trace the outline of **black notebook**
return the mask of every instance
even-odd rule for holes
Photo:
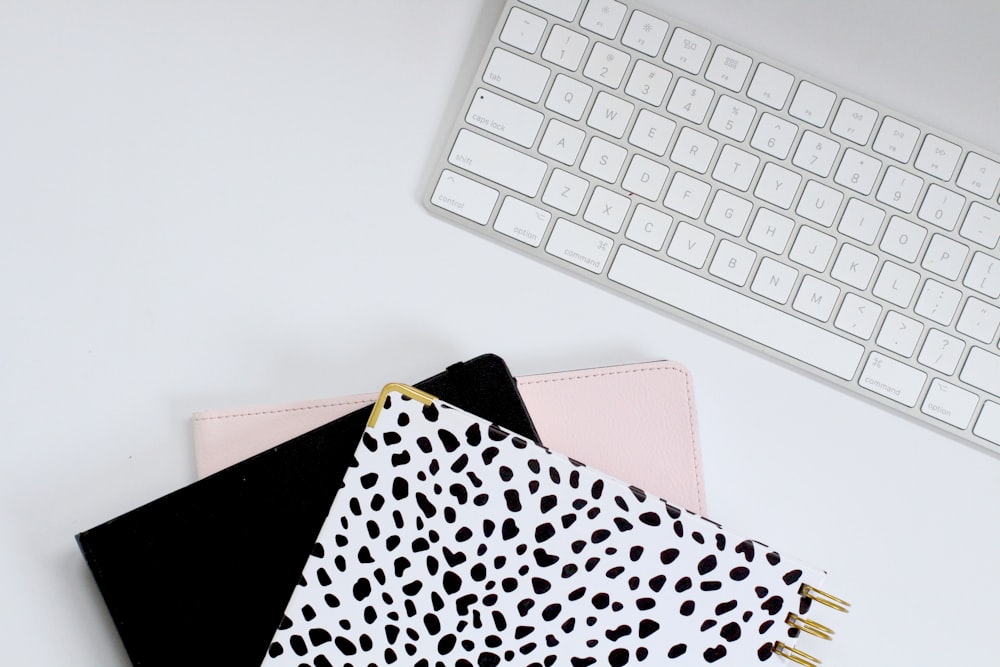
[[[136,667],[191,665],[259,666],[302,571],[362,435],[371,410],[369,406],[77,535],[78,544],[92,571],[130,657]],[[415,385],[512,431],[538,438],[506,364],[496,355],[485,355],[449,367],[446,371]]]

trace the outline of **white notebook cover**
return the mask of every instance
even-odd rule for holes
[[[803,618],[811,602],[800,587],[820,584],[825,573],[755,542],[732,535],[715,523],[663,501],[438,400],[401,385],[389,385],[383,393],[317,542],[264,661],[265,667],[351,665],[553,665],[702,664],[743,665],[781,659],[771,651],[779,641],[791,651],[800,632],[788,624],[824,629]]]

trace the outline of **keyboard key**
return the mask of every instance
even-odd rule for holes
[[[622,43],[647,55],[653,57],[657,55],[665,40],[669,27],[668,23],[638,10],[633,12],[622,38]]]
[[[539,146],[539,153],[568,165],[574,164],[585,139],[585,132],[577,128],[564,123],[556,119],[551,119]]]
[[[834,179],[837,183],[864,195],[869,195],[872,191],[882,165],[881,161],[852,149],[846,149],[839,168]]]
[[[791,260],[821,273],[825,272],[829,260],[836,245],[836,241],[833,237],[818,231],[807,225],[803,225],[800,229],[789,255]]]
[[[576,71],[579,67],[590,40],[582,34],[569,30],[557,24],[552,30],[541,55],[543,59],[571,71]]]
[[[716,48],[705,75],[706,79],[734,92],[739,92],[743,87],[752,64],[752,59],[727,47],[719,45]]]
[[[836,99],[836,94],[828,90],[807,81],[801,81],[789,109],[790,115],[820,128],[825,126]]]
[[[973,202],[970,206],[960,231],[961,236],[989,248],[995,248],[1000,240],[1000,211],[987,207],[977,202]]]
[[[973,431],[976,435],[996,444],[1000,445],[1000,404],[990,401],[986,401],[979,418]]]
[[[587,6],[582,15],[579,22],[581,26],[609,39],[614,39],[622,23],[627,12],[627,8],[623,3],[612,0],[588,0]]]
[[[791,205],[801,180],[801,175],[772,163],[768,163],[764,167],[753,194],[763,200],[784,209],[788,209]]]
[[[588,147],[581,162],[580,169],[584,172],[610,183],[616,182],[627,155],[627,150],[616,144],[604,140],[599,137],[593,137]]]
[[[976,252],[967,270],[963,284],[973,290],[995,299],[1000,298],[1000,259],[982,252]]]
[[[577,121],[581,119],[593,90],[591,86],[560,74],[555,79],[545,104],[546,108]]]
[[[872,147],[874,151],[903,163],[908,163],[920,134],[919,129],[887,115],[883,120]]]
[[[932,238],[925,253],[921,266],[949,280],[957,280],[964,265],[965,260],[969,252],[969,248],[942,235],[936,233]]]
[[[1000,357],[977,347],[973,347],[970,352],[962,371],[960,379],[975,387],[991,393],[995,396],[1000,396]]]
[[[664,155],[676,125],[674,121],[645,109],[641,109],[629,137],[629,143],[661,157]]]
[[[902,315],[894,311],[890,311],[887,315],[880,330],[876,343],[883,348],[890,350],[904,357],[911,357],[915,350],[924,326],[918,321]]]
[[[658,201],[668,176],[669,170],[665,165],[648,159],[641,155],[634,155],[622,183],[622,187],[629,192],[637,194],[651,201]]]
[[[478,89],[466,117],[466,122],[479,128],[527,148],[532,147],[544,117],[541,113],[493,93],[485,89]]]
[[[521,0],[523,3],[567,21],[572,21],[575,17],[582,0]]]
[[[533,247],[539,246],[551,219],[551,213],[526,203],[516,198],[509,196],[505,197],[494,223],[494,229],[503,234]]]
[[[797,126],[789,122],[764,112],[751,140],[751,146],[772,156],[782,160],[787,157],[798,130]]]
[[[897,216],[893,216],[890,221],[879,247],[884,251],[898,258],[908,262],[915,262],[927,233],[924,228]]]
[[[712,89],[685,78],[680,78],[676,84],[667,107],[668,111],[678,116],[694,123],[699,124],[703,122],[714,96]]]
[[[836,279],[860,290],[866,290],[871,281],[879,261],[878,256],[848,243],[844,243],[831,271],[831,276]]]
[[[620,139],[624,134],[635,107],[633,104],[602,91],[598,94],[587,121],[588,126]]]
[[[760,63],[757,68],[747,92],[749,98],[762,103],[774,109],[779,110],[783,108],[794,81],[794,77],[790,74],[765,63]]]
[[[685,30],[679,28],[675,29],[664,55],[664,61],[692,74],[698,74],[710,48],[710,43],[707,39]]]
[[[724,239],[720,243],[709,269],[709,273],[735,285],[741,287],[745,285],[756,258],[756,253],[743,247]]]
[[[672,78],[671,72],[639,59],[634,67],[625,88],[625,93],[635,98],[654,106],[662,105],[667,89]]]
[[[792,306],[795,310],[824,323],[829,320],[841,291],[838,287],[807,274],[803,280]]]
[[[588,78],[599,82],[613,89],[617,89],[621,83],[631,58],[628,54],[598,42],[594,47],[583,71],[583,75]]]
[[[797,214],[822,226],[831,227],[835,219],[844,195],[840,192],[818,182],[810,180],[806,185],[800,198],[799,204],[796,209]]]
[[[955,327],[958,331],[984,343],[989,344],[994,342],[1000,329],[1000,308],[986,303],[974,297],[970,296]]]
[[[626,197],[602,187],[598,186],[594,190],[583,216],[585,220],[611,232],[616,233],[620,231],[631,204],[631,200]]]
[[[878,236],[885,218],[885,212],[858,199],[852,198],[848,203],[842,215],[838,228],[839,232],[867,245],[872,245]]]
[[[448,159],[451,164],[479,175],[489,180],[531,197],[536,195],[547,168],[546,163],[542,161],[474,133],[468,130],[461,129]]]
[[[961,147],[940,138],[932,134],[927,134],[914,165],[916,169],[945,181],[950,181],[962,152]]]
[[[711,191],[711,186],[703,182],[693,178],[679,171],[674,176],[664,201],[666,206],[692,219],[699,219],[705,203]]]
[[[626,238],[643,245],[657,252],[662,248],[672,222],[672,217],[643,204],[638,204],[635,209],[626,232]]]
[[[865,349],[860,345],[679,268],[628,247],[622,247],[612,263],[609,276],[612,280],[724,329],[748,338],[759,344],[784,353],[802,362],[846,380],[852,379]]]
[[[752,203],[722,190],[718,190],[705,217],[706,224],[736,237],[742,236],[743,231],[753,207]]]
[[[747,238],[750,243],[779,255],[783,254],[795,224],[793,220],[765,208],[759,208],[755,219]],[[737,235],[742,234],[742,225],[737,233]]]
[[[483,76],[483,81],[524,99],[534,103],[539,101],[548,79],[550,73],[549,69],[505,50],[499,48],[494,50]]]
[[[515,7],[511,9],[510,13],[499,38],[503,42],[528,53],[534,53],[537,49],[547,24],[545,19]]]
[[[931,184],[928,188],[918,214],[920,219],[949,231],[954,229],[965,204],[965,197],[944,188],[936,184]]]
[[[864,340],[870,340],[883,308],[875,303],[850,293],[846,295],[834,324],[835,327]]]
[[[1000,163],[970,151],[956,181],[958,187],[969,191],[991,200],[1000,180]]]
[[[609,257],[613,246],[613,241],[606,237],[567,220],[560,217],[556,222],[545,248],[546,253],[597,274],[602,273]]]
[[[872,290],[874,295],[902,308],[907,308],[913,299],[917,287],[920,281],[920,275],[917,273],[892,262],[886,260]]]
[[[480,224],[485,225],[488,221],[499,195],[497,191],[473,180],[449,170],[444,170],[432,195],[431,201],[434,205],[449,211]]]
[[[861,374],[859,381],[860,386],[875,393],[910,407],[915,406],[927,377],[926,373],[915,369],[877,352],[872,352]]]
[[[928,279],[925,283],[914,309],[917,314],[932,320],[944,326],[949,326],[953,321],[962,298],[962,292],[931,279]]]
[[[862,146],[867,144],[878,117],[878,111],[846,98],[842,101],[831,127],[831,131],[835,134]]]
[[[840,149],[840,144],[835,141],[823,137],[811,131],[805,131],[793,159],[793,164],[824,178],[829,175]]]
[[[718,145],[719,140],[686,127],[680,132],[670,158],[674,162],[702,174],[706,172]]]
[[[723,190],[718,190],[705,216],[705,224],[737,237],[741,236],[754,205],[744,199],[742,199]]]
[[[742,142],[746,137],[755,115],[755,109],[749,105],[726,95],[722,95],[709,124],[710,129],[734,140]]]
[[[714,236],[710,233],[685,222],[680,222],[677,227],[667,251],[668,256],[698,269],[703,267],[714,242]]]
[[[923,179],[903,171],[893,166],[889,166],[885,173],[876,196],[877,200],[905,213],[912,213],[924,183]]]
[[[584,179],[559,169],[554,169],[542,197],[543,202],[571,215],[576,215],[579,211],[590,184]]]
[[[747,191],[755,175],[760,161],[758,157],[729,145],[724,145],[712,175],[714,179],[742,191]]]
[[[964,341],[944,333],[936,329],[930,329],[917,360],[922,364],[947,375],[953,374],[956,370],[965,346]]]
[[[766,257],[761,262],[751,288],[753,292],[782,305],[787,303],[799,271]]]
[[[979,402],[979,397],[975,394],[942,380],[935,378],[931,383],[921,409],[923,413],[961,429],[967,428],[970,424],[976,408]]]

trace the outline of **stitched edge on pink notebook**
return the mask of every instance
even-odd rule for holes
[[[671,361],[651,362],[517,377],[518,388],[544,445],[699,514],[707,514],[691,375],[684,367]],[[377,393],[331,399],[299,402],[242,410],[196,412],[192,421],[197,473],[201,478],[275,446],[375,401]]]

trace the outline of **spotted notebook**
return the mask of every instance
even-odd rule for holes
[[[410,387],[389,384],[375,405],[368,427],[263,662],[264,667],[390,664],[475,666],[512,665],[622,665],[638,663],[682,665],[781,663],[780,656],[807,666],[818,662],[795,646],[801,631],[827,639],[832,631],[806,616],[814,600],[843,611],[845,603],[815,588],[826,574],[757,542],[733,535],[712,521],[676,507]]]

